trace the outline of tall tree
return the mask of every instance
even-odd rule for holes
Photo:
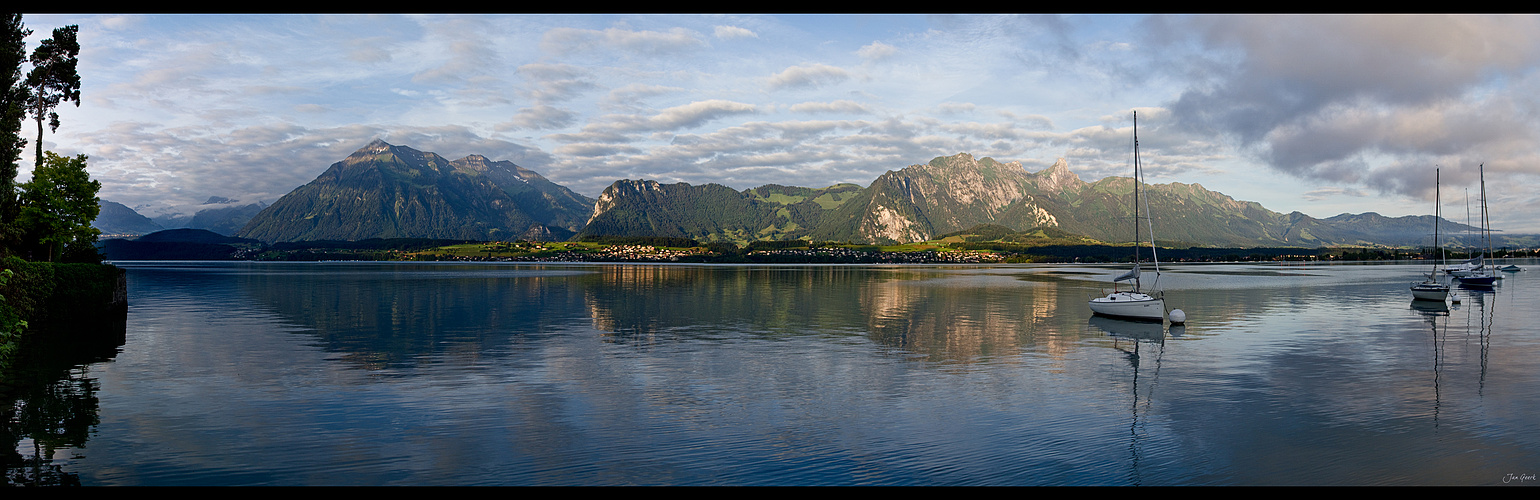
[[[8,13],[0,22],[0,57],[0,225],[10,222],[16,217],[15,179],[21,152],[27,141],[22,137],[20,128],[26,116],[30,93],[22,78],[22,64],[27,61],[24,39],[32,33],[23,26],[21,13]]]
[[[62,255],[65,245],[92,245],[101,232],[91,225],[101,209],[97,195],[101,186],[100,182],[91,179],[85,170],[88,156],[82,154],[72,158],[59,156],[51,152],[45,152],[43,161],[34,168],[32,179],[22,185],[22,209],[17,221],[47,249],[50,262]]]
[[[44,114],[48,116],[51,130],[56,132],[59,125],[58,114],[52,110],[62,103],[72,101],[79,107],[81,80],[77,70],[80,47],[77,39],[78,25],[71,25],[54,29],[52,38],[43,40],[30,57],[33,69],[27,76],[26,85],[32,92],[29,111],[38,123],[38,138],[36,142],[35,166],[41,164],[43,157],[42,143]]]

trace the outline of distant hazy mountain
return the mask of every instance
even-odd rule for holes
[[[187,227],[195,229],[205,229],[223,235],[229,236],[233,235],[243,227],[268,205],[259,202],[245,205],[234,205],[200,210],[192,218]]]
[[[169,229],[183,228],[204,229],[228,236],[232,235],[247,224],[253,217],[268,205],[261,202],[241,204],[237,201],[218,196],[212,196],[201,205],[173,207],[174,212],[158,215],[152,219],[162,227]],[[188,210],[193,208],[197,211],[190,216],[179,210]]]
[[[403,237],[490,240],[565,240],[583,227],[594,201],[550,182],[536,173],[506,161],[494,162],[476,154],[451,162],[435,154],[375,141],[335,164],[311,182],[292,191],[252,218],[236,235],[269,242],[315,240],[353,240]]]
[[[124,237],[138,236],[162,230],[163,227],[141,214],[122,204],[106,200],[99,200],[100,212],[91,225],[101,231],[103,238]]]

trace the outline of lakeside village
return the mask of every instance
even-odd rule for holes
[[[925,243],[881,247],[846,243],[796,241],[786,242],[754,242],[745,247],[719,242],[703,244],[688,239],[641,237],[610,237],[574,242],[515,241],[511,242],[448,242],[440,240],[367,240],[359,242],[323,242],[285,243],[260,248],[242,245],[228,253],[230,260],[291,261],[336,260],[519,262],[670,262],[693,263],[724,262],[849,263],[997,263],[1010,261],[1018,256],[984,250],[957,250]],[[182,257],[179,252],[168,249],[152,259]],[[109,260],[113,258],[113,250],[107,250]]]
[[[527,241],[491,242],[415,239],[378,239],[353,242],[320,241],[281,243],[271,246],[249,243],[214,245],[187,244],[132,253],[105,248],[108,260],[147,260],[180,259],[279,261],[464,261],[487,262],[667,262],[690,263],[827,263],[906,264],[1060,263],[1091,263],[1126,262],[1131,256],[1128,245],[1076,244],[1026,246],[997,242],[949,241],[955,238],[886,246],[844,242],[780,241],[756,241],[742,247],[726,242],[700,243],[692,239],[659,237],[585,237],[582,241],[556,242]],[[1436,258],[1428,249],[1381,248],[1189,248],[1160,248],[1162,262],[1330,262],[1416,260]],[[1492,258],[1540,256],[1536,249],[1498,250]],[[1464,251],[1448,251],[1442,258],[1453,260],[1469,258]]]
[[[939,251],[935,249],[905,249],[901,246],[888,249],[864,249],[847,246],[818,246],[793,248],[728,250],[698,246],[683,248],[635,244],[601,245],[590,248],[572,248],[564,245],[540,242],[500,242],[478,245],[470,253],[454,252],[424,252],[413,254],[416,259],[478,261],[609,262],[704,262],[723,261],[737,257],[750,262],[841,262],[864,263],[997,263],[1006,261],[1006,255],[984,251]],[[475,255],[478,250],[486,255]]]

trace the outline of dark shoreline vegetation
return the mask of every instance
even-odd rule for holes
[[[153,233],[137,240],[107,240],[101,244],[106,260],[238,260],[265,261],[479,261],[750,263],[1105,263],[1128,262],[1132,256],[1129,245],[1067,244],[1068,238],[1049,238],[1045,244],[1011,242],[1009,236],[1021,234],[973,234],[984,230],[950,234],[936,240],[900,245],[876,245],[846,242],[794,240],[750,242],[746,247],[727,242],[703,242],[686,238],[651,236],[582,236],[578,241],[560,242],[522,241],[479,241],[455,239],[400,238],[335,241],[280,242],[269,245],[255,240],[222,236],[203,230],[180,229]],[[1171,246],[1158,249],[1163,262],[1361,261],[1415,260],[1429,258],[1430,249],[1336,247],[1332,248],[1216,248]],[[1535,250],[1497,250],[1492,258],[1540,256]],[[1448,260],[1468,259],[1466,252],[1447,251]]]
[[[5,328],[0,345],[0,425],[0,467],[8,472],[4,485],[79,486],[79,478],[48,458],[57,450],[84,447],[99,417],[95,380],[68,376],[71,371],[85,365],[112,359],[126,342],[126,285],[124,269],[105,264],[29,262],[13,256],[1,260],[6,278],[0,285],[0,320]],[[29,458],[18,451],[22,438],[32,439],[33,451]]]
[[[12,256],[0,260],[6,279],[0,283],[0,325],[4,325],[0,337],[0,386],[4,385],[14,376],[14,365],[31,357],[17,355],[22,351],[31,352],[30,346],[35,343],[61,339],[71,342],[97,343],[93,339],[108,331],[104,340],[115,346],[122,345],[124,338],[123,322],[127,308],[125,271],[115,266],[96,263],[65,263],[31,262]]]

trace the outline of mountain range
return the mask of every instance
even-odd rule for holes
[[[101,211],[92,224],[107,238],[136,237],[168,229],[203,229],[227,236],[231,236],[268,205],[260,202],[246,204],[216,196],[203,203],[194,207],[198,210],[191,216],[176,212],[161,214],[153,218],[147,217],[122,204],[106,200],[99,200]]]
[[[1020,230],[1048,226],[1113,244],[1132,240],[1132,178],[1111,176],[1089,184],[1071,172],[1062,158],[1046,170],[1030,174],[1020,165],[960,154],[882,174],[867,188],[846,184],[820,189],[768,185],[739,192],[720,185],[661,184],[653,181],[624,180],[613,183],[600,197],[583,235],[627,235],[648,234],[742,243],[759,239],[790,239],[799,238],[893,244],[926,240],[986,223]],[[1372,213],[1317,219],[1298,212],[1283,214],[1190,183],[1145,185],[1158,238],[1166,246],[1279,247],[1313,247],[1343,245],[1418,245],[1430,242],[1433,216],[1385,217]],[[1451,233],[1475,229],[1445,220],[1444,231]]]
[[[483,240],[564,240],[589,236],[664,236],[745,244],[752,241],[799,239],[890,244],[925,240],[987,223],[1013,229],[1052,228],[1115,244],[1132,240],[1132,178],[1116,176],[1085,183],[1061,159],[1040,172],[1027,172],[1021,164],[958,154],[884,173],[866,187],[847,183],[818,189],[770,184],[741,191],[717,184],[661,183],[649,180],[617,180],[595,200],[576,193],[516,164],[475,155],[451,161],[437,155],[376,140],[255,214],[240,229],[226,234],[268,242],[381,238],[429,238]],[[1383,217],[1373,212],[1319,219],[1297,212],[1283,214],[1191,183],[1144,185],[1158,240],[1164,246],[1257,247],[1312,247],[1350,245],[1416,246],[1431,241],[1432,216]],[[1445,220],[1442,231],[1453,245],[1472,242],[1465,234],[1475,228]],[[1496,245],[1532,243],[1534,236],[1510,235]]]

